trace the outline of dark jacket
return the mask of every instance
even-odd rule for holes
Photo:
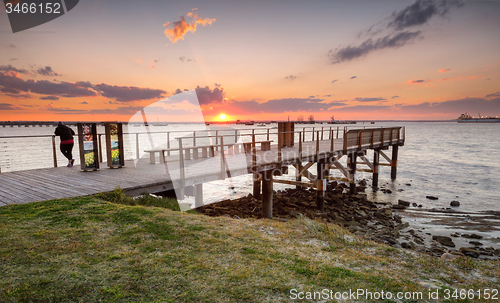
[[[69,140],[73,139],[73,135],[75,135],[74,131],[72,129],[65,125],[59,124],[55,131],[55,135],[60,136],[61,141]]]

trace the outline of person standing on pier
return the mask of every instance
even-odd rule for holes
[[[75,135],[75,132],[69,127],[65,125],[61,122],[59,122],[57,127],[55,130],[55,135],[60,136],[60,149],[64,156],[68,159],[68,163],[67,167],[72,167],[74,163],[74,159],[72,157],[72,151],[74,144],[73,135]]]

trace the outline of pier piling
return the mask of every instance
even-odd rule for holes
[[[199,207],[203,206],[203,183],[201,183],[195,185],[195,207]]]
[[[349,176],[350,190],[350,194],[354,195],[357,193],[356,184],[356,160],[357,156],[356,152],[353,152],[348,155]]]
[[[373,177],[372,186],[374,187],[378,187],[379,168],[380,156],[380,151],[379,149],[375,149],[374,151],[373,166]]]
[[[325,174],[325,160],[318,160],[317,164],[316,162],[317,168],[317,184],[316,201],[317,209],[321,211],[323,211],[324,207],[324,197],[326,184],[324,176]]]
[[[273,172],[272,170],[268,170],[263,172],[262,177],[262,203],[263,217],[266,218],[272,218],[273,198]]]
[[[255,199],[261,199],[261,187],[262,177],[260,174],[256,173],[254,173],[253,176],[253,195]]]
[[[391,179],[394,180],[396,179],[397,171],[397,165],[398,151],[398,147],[397,145],[393,145],[392,148],[392,152],[391,171]]]

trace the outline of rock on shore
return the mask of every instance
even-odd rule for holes
[[[341,226],[358,236],[395,247],[409,249],[439,257],[445,254],[452,254],[477,258],[481,255],[487,255],[491,256],[500,255],[500,251],[487,251],[481,247],[481,253],[477,247],[471,250],[462,247],[459,251],[451,237],[434,235],[410,228],[408,223],[402,223],[401,218],[396,210],[403,210],[410,206],[410,202],[401,200],[395,205],[388,203],[376,203],[368,200],[364,193],[365,185],[358,186],[358,195],[349,195],[349,184],[330,182],[326,188],[324,201],[324,211],[319,211],[316,206],[316,191],[311,188],[292,188],[274,192],[273,199],[273,218],[279,220],[289,220],[302,216],[312,219],[318,219]],[[250,194],[245,197],[233,200],[227,200],[197,208],[197,212],[211,216],[228,216],[234,218],[251,218],[262,219],[262,202]],[[474,234],[470,235],[462,234],[463,238],[481,239],[482,236]],[[479,246],[483,244],[471,241],[470,244]],[[448,255],[442,258],[448,260],[454,258]]]
[[[316,205],[316,191],[312,189],[290,189],[274,192],[273,199],[273,218],[284,220],[294,219],[301,215],[314,219],[319,218],[328,222],[337,224],[347,229],[358,236],[364,236],[378,242],[400,247],[398,239],[400,230],[407,228],[408,224],[401,224],[401,217],[393,213],[389,204],[378,205],[371,201],[367,200],[364,186],[359,186],[357,195],[348,195],[348,185],[343,183],[330,182],[325,193],[324,210],[318,211]],[[262,218],[262,203],[250,194],[248,196],[234,200],[227,200],[197,208],[198,212],[211,216],[220,216],[224,215],[239,218]]]

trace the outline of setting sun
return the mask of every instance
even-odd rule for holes
[[[222,114],[219,116],[220,120],[224,120],[226,117],[226,115],[224,114]]]

